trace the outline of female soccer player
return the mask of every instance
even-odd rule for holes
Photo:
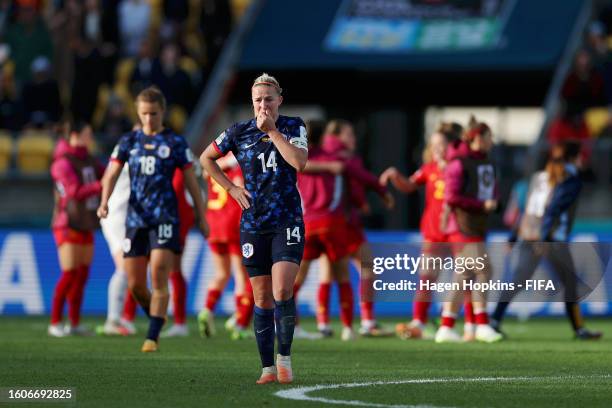
[[[575,210],[582,186],[577,165],[580,154],[580,145],[573,141],[553,147],[550,158],[544,170],[535,173],[530,180],[525,209],[521,217],[517,233],[517,241],[516,248],[518,259],[513,278],[515,286],[532,278],[542,258],[546,258],[564,285],[566,313],[578,340],[595,340],[603,337],[601,332],[591,331],[585,328],[578,302],[581,294],[578,288],[575,268],[567,243],[573,225]],[[516,290],[502,297],[502,301],[498,303],[491,319],[493,328],[501,333],[501,324],[507,308],[512,300],[520,291]],[[543,241],[549,244],[537,244]]]
[[[182,255],[185,246],[188,233],[195,223],[195,214],[191,198],[185,188],[184,175],[182,169],[177,169],[173,175],[172,183],[177,199],[179,219],[179,237],[180,253],[175,254],[173,269],[169,276],[171,284],[174,319],[174,324],[160,335],[163,337],[187,337],[189,333],[186,321],[186,308],[187,286],[181,269]],[[112,197],[109,201],[109,216],[102,220],[103,230],[111,249],[118,247],[118,256],[114,258],[116,265],[123,265],[123,253],[121,242],[125,236],[125,223],[130,192],[128,166],[124,164],[124,168],[115,186]],[[123,296],[127,282],[121,282],[121,277],[116,270],[109,283],[109,317],[103,329],[104,334],[114,334],[129,335],[137,333],[134,323],[136,313],[137,303],[129,291]],[[119,309],[124,301],[123,314],[116,324],[110,323],[111,316],[119,316]],[[196,172],[200,169],[196,162]],[[113,206],[118,207],[113,214]],[[120,289],[119,285],[123,286],[123,293]],[[118,237],[122,237],[120,242]],[[121,260],[121,264],[116,263]],[[127,193],[122,192],[126,189]]]
[[[344,341],[355,339],[352,327],[354,301],[349,275],[346,231],[348,227],[345,211],[346,203],[346,191],[343,174],[344,166],[343,159],[334,154],[325,153],[319,142],[322,141],[323,129],[319,133],[315,122],[313,131],[313,122],[309,122],[309,142],[308,160],[305,170],[298,175],[298,188],[302,198],[305,226],[305,244],[304,255],[294,287],[294,294],[305,281],[312,261],[319,258],[321,267],[320,269],[317,312],[317,325],[320,333],[319,337],[331,337],[333,334],[330,327],[329,310],[330,286],[333,281],[338,281],[340,304],[341,304],[340,317],[343,326],[341,337]],[[301,333],[302,338],[316,338],[308,333]]]
[[[425,207],[421,219],[420,227],[423,240],[423,252],[429,256],[447,256],[444,243],[448,242],[448,235],[441,229],[444,200],[444,190],[445,184],[443,174],[446,164],[446,158],[448,146],[458,142],[463,128],[455,123],[441,123],[438,129],[431,136],[423,155],[424,164],[410,177],[405,177],[395,167],[391,167],[384,171],[380,178],[381,183],[386,185],[390,182],[399,190],[408,194],[414,192],[421,186],[425,185]],[[428,310],[431,303],[429,291],[422,291],[418,290],[413,303],[413,319],[408,325],[401,323],[396,326],[396,332],[400,337],[418,339],[423,338],[423,331],[428,318]],[[464,339],[472,335],[470,327],[473,322],[473,316],[470,316],[471,302],[467,302],[466,307],[466,327]],[[440,271],[430,270],[420,270],[420,280],[436,280]]]
[[[255,300],[254,329],[263,368],[258,384],[274,382],[291,383],[293,379],[290,354],[295,324],[296,309],[293,294],[293,286],[304,250],[304,228],[300,196],[296,186],[297,171],[302,171],[307,161],[307,139],[305,125],[300,118],[279,115],[278,109],[282,102],[282,90],[276,79],[264,73],[254,81],[251,91],[255,119],[237,123],[229,128],[207,147],[200,159],[204,168],[239,204],[243,210],[241,221],[241,238],[243,262],[250,276]],[[225,175],[215,161],[230,151],[234,154],[242,170],[245,182],[244,188],[236,185]],[[278,353],[275,368],[274,363],[275,330],[277,335]]]
[[[360,273],[360,302],[361,326],[359,331],[362,336],[369,337],[383,337],[393,334],[376,322],[374,310],[372,284],[374,275],[369,265],[373,262],[366,262],[362,264],[362,260],[372,259],[371,249],[367,241],[361,219],[362,214],[369,210],[365,195],[368,189],[375,191],[382,199],[387,209],[392,209],[394,205],[394,198],[380,182],[377,177],[366,169],[360,157],[356,155],[357,142],[352,124],[345,120],[336,119],[329,122],[326,128],[326,134],[323,141],[323,149],[328,153],[334,154],[344,158],[346,169],[348,196],[348,214],[346,235],[347,239],[347,248],[351,262]],[[329,298],[329,285],[320,288],[324,295],[322,298]],[[349,276],[343,290],[348,291],[346,284],[350,288]],[[322,269],[322,275],[326,274],[327,269]],[[340,284],[340,292],[342,293],[343,288]]]
[[[215,334],[214,315],[215,308],[228,282],[233,266],[235,281],[235,313],[232,319],[233,323],[226,324],[226,328],[231,329],[231,338],[235,340],[252,337],[252,333],[247,331],[253,312],[253,293],[246,269],[242,263],[242,258],[240,242],[240,221],[242,210],[237,202],[229,197],[228,193],[211,177],[206,175],[208,187],[207,218],[210,228],[210,235],[208,240],[215,272],[214,277],[209,283],[204,307],[198,315],[198,323],[201,336],[209,337]],[[216,161],[233,184],[244,187],[244,180],[238,163],[231,153]]]
[[[440,229],[441,223],[442,208],[444,201],[444,189],[443,170],[446,164],[444,159],[448,143],[444,133],[437,131],[431,135],[424,154],[425,162],[411,177],[405,177],[395,167],[391,167],[384,171],[380,178],[381,183],[385,185],[391,182],[398,190],[408,194],[415,192],[419,187],[425,185],[425,207],[421,219],[420,227],[423,241],[423,252],[429,255],[434,255],[436,246],[429,243],[444,243],[448,241],[448,236]],[[418,291],[413,304],[413,319],[408,326],[404,327],[399,326],[397,330],[400,337],[411,338],[422,338],[424,329],[428,316],[428,309],[430,305],[430,295],[428,291]],[[436,279],[438,271],[421,271],[419,273],[422,280]]]
[[[51,167],[51,173],[55,186],[55,206],[52,224],[53,233],[57,246],[60,265],[62,273],[54,292],[51,314],[51,323],[48,329],[48,335],[56,337],[63,337],[67,335],[88,335],[88,331],[80,325],[80,313],[84,289],[89,273],[89,269],[93,255],[93,231],[99,226],[94,212],[98,205],[101,188],[100,181],[103,171],[102,166],[89,154],[87,146],[93,139],[91,127],[85,123],[79,123],[69,129],[67,136],[59,141],[54,154],[54,160]],[[63,310],[66,299],[68,298],[70,325],[65,328],[61,326]]]
[[[495,171],[493,165],[488,158],[488,153],[493,146],[492,133],[489,126],[472,118],[464,137],[467,149],[467,154],[451,161],[445,169],[445,200],[451,211],[446,225],[446,229],[455,257],[482,257],[485,249],[484,244],[487,228],[488,215],[498,207]],[[451,295],[451,301],[443,303],[442,324],[435,336],[435,342],[458,342],[462,339],[453,329],[458,311],[461,305],[462,291],[457,291]],[[489,343],[501,340],[502,336],[490,327],[486,307],[486,294],[472,292],[472,301],[476,325],[475,340]],[[485,267],[480,270],[474,268],[461,275],[455,274],[455,280],[473,279],[480,282],[486,281],[490,275],[490,264],[485,261]]]
[[[115,149],[103,180],[102,198],[97,214],[104,219],[108,214],[108,202],[124,163],[128,162],[131,188],[126,225],[126,237],[123,244],[125,268],[128,276],[128,286],[132,294],[150,318],[149,330],[142,348],[143,353],[157,351],[159,334],[165,321],[168,301],[168,277],[173,267],[174,255],[180,252],[177,200],[172,184],[172,178],[177,167],[185,171],[185,182],[199,216],[199,226],[203,234],[207,235],[204,204],[192,166],[193,156],[184,138],[165,128],[162,122],[166,105],[164,95],[155,87],[149,87],[138,94],[135,107],[143,128],[122,137]],[[151,266],[152,284],[152,295],[147,288],[147,265],[150,261]]]

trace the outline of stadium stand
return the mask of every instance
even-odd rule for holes
[[[50,165],[54,146],[54,140],[48,132],[35,130],[26,130],[17,140],[16,150],[17,160],[17,167],[21,174],[25,176],[44,176],[48,175]]]
[[[199,95],[204,88],[219,48],[250,2],[246,0],[101,0],[85,1],[67,0],[32,2],[3,2],[0,6],[0,140],[0,174],[25,197],[38,196],[34,189],[41,188],[35,178],[47,178],[55,137],[51,135],[57,121],[73,119],[91,122],[96,135],[98,152],[101,158],[107,157],[120,135],[131,128],[135,120],[134,95],[143,86],[155,84],[163,88],[183,91],[169,105],[167,123],[177,131],[182,131]],[[151,75],[141,83],[135,83],[134,76],[138,70],[148,70]],[[22,214],[21,208],[3,207],[9,220],[13,211]],[[201,24],[204,16],[217,22],[214,26]],[[172,50],[164,60],[163,49]],[[216,49],[206,50],[212,43]],[[45,205],[51,209],[51,201]]]
[[[0,131],[0,175],[5,176],[10,168],[13,152],[13,141],[12,137],[9,132],[4,131]]]

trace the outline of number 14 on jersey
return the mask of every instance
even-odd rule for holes
[[[267,161],[265,159],[265,155],[263,152],[258,155],[257,158],[260,159],[262,166],[262,170],[264,174],[268,171],[267,168],[272,168],[272,172],[276,172],[277,168],[276,155],[276,151],[272,150],[269,155]]]
[[[288,228],[286,229],[287,237],[287,244],[289,245],[293,245],[301,242],[300,227],[297,226],[292,229],[293,228]],[[291,238],[295,238],[297,242],[291,243]]]

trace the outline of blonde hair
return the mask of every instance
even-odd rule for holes
[[[252,87],[263,85],[267,86],[271,86],[275,88],[280,96],[282,93],[282,89],[280,86],[278,81],[272,76],[264,72],[260,76],[255,79]]]

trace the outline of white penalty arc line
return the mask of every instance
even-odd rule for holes
[[[607,375],[585,376],[561,376],[539,377],[528,376],[506,377],[444,378],[416,379],[393,381],[380,381],[357,383],[351,383],[309,386],[310,387],[298,387],[276,392],[274,395],[280,398],[294,400],[315,402],[328,404],[345,405],[365,407],[388,408],[447,408],[429,404],[405,405],[386,404],[374,403],[356,400],[339,400],[322,397],[314,397],[306,394],[316,391],[338,389],[365,387],[384,385],[419,384],[448,383],[453,383],[457,382],[461,383],[507,381],[556,380],[599,379],[612,378],[612,373]]]

